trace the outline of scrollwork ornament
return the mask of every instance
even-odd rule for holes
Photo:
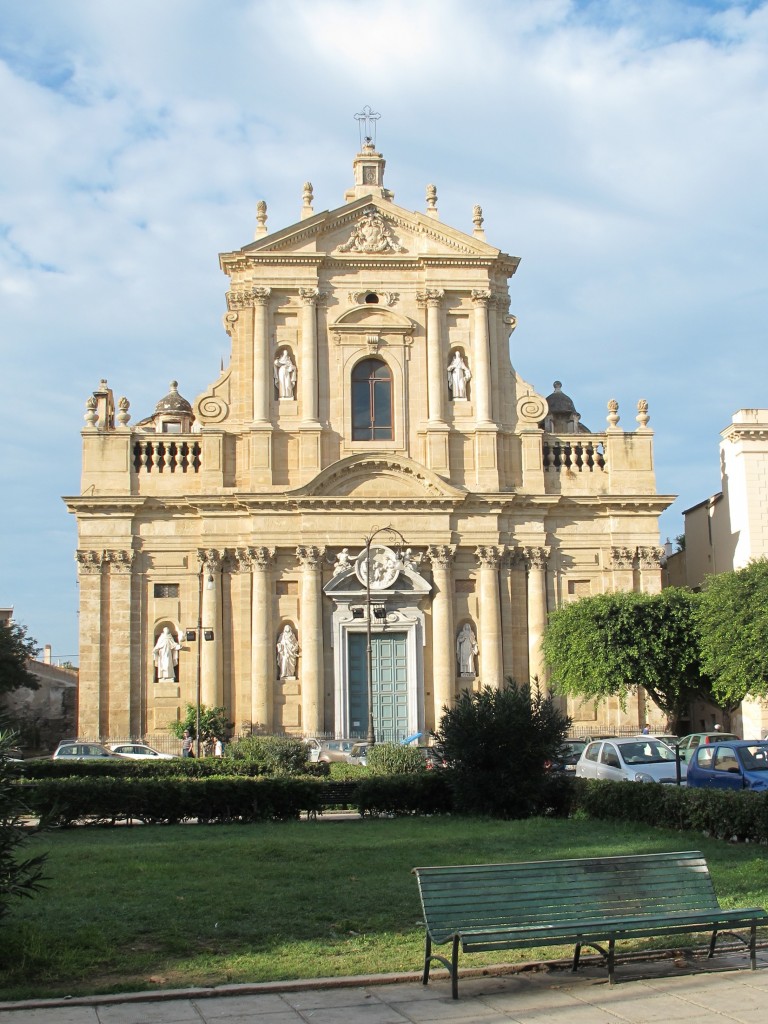
[[[229,406],[223,399],[215,395],[206,395],[201,398],[197,404],[197,413],[201,421],[203,421],[208,424],[221,422],[227,418],[229,411]]]
[[[347,242],[337,247],[338,253],[357,252],[371,254],[396,253],[403,253],[407,251],[394,236],[390,227],[381,214],[372,206],[360,218],[354,228]]]
[[[539,423],[545,419],[549,411],[548,403],[543,397],[535,393],[531,392],[518,399],[516,408],[518,419],[524,423],[538,426]]]

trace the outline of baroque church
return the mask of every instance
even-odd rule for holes
[[[661,583],[658,517],[673,499],[657,494],[647,401],[639,400],[632,430],[623,429],[615,400],[608,401],[606,426],[589,431],[558,381],[547,398],[522,379],[510,361],[510,282],[520,262],[486,241],[481,207],[474,206],[471,231],[458,230],[440,220],[436,187],[428,184],[423,212],[398,207],[384,182],[385,160],[367,136],[353,162],[354,178],[341,206],[316,214],[311,183],[305,183],[299,221],[277,231],[268,229],[266,203],[258,203],[255,240],[219,258],[229,282],[222,325],[231,338],[231,362],[191,404],[173,383],[152,414],[133,425],[128,398],[115,399],[105,379],[86,402],[80,496],[64,499],[78,526],[80,663],[79,732],[82,737],[138,737],[164,733],[190,703],[226,707],[236,731],[366,737],[371,722],[378,740],[398,739],[438,727],[442,711],[462,690],[503,686],[506,678],[549,686],[539,646],[549,610],[582,596],[613,590],[657,592]],[[638,727],[654,714],[641,696],[625,710],[562,699],[577,731]]]

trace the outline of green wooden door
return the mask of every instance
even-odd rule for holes
[[[372,635],[372,682],[375,737],[378,742],[398,741],[411,734],[408,718],[407,642],[405,633],[387,633]],[[353,633],[348,638],[349,719],[351,735],[365,738],[368,730],[367,666],[366,654],[367,634]]]

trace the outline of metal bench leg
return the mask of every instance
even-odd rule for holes
[[[712,958],[715,953],[716,943],[718,934],[718,930],[714,929],[712,933],[711,939],[709,945],[708,958]]]
[[[753,923],[750,930],[749,953],[750,951],[750,965],[752,970],[756,970],[756,924]]]
[[[427,985],[429,978],[431,959],[431,937],[427,931],[425,939],[425,954],[423,974],[422,981],[423,985]]]
[[[451,966],[452,998],[458,1000],[458,960],[459,942],[460,940],[458,935],[453,936]]]
[[[579,965],[580,958],[580,954],[582,946],[581,943],[577,943],[575,947],[572,968],[572,972],[577,972]]]
[[[614,972],[615,939],[609,939],[607,962],[608,966],[609,984],[613,985],[615,983]]]

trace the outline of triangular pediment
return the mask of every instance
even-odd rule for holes
[[[447,482],[431,470],[403,456],[372,454],[354,455],[339,461],[324,470],[303,487],[291,492],[291,497],[337,496],[370,499],[430,499],[449,498],[463,500],[466,493]]]
[[[340,259],[363,259],[413,258],[429,255],[474,256],[492,258],[502,255],[500,251],[483,240],[449,226],[435,218],[422,213],[409,211],[381,197],[367,196],[333,210],[322,212],[279,231],[261,237],[229,256],[267,256],[271,254],[316,253]]]

